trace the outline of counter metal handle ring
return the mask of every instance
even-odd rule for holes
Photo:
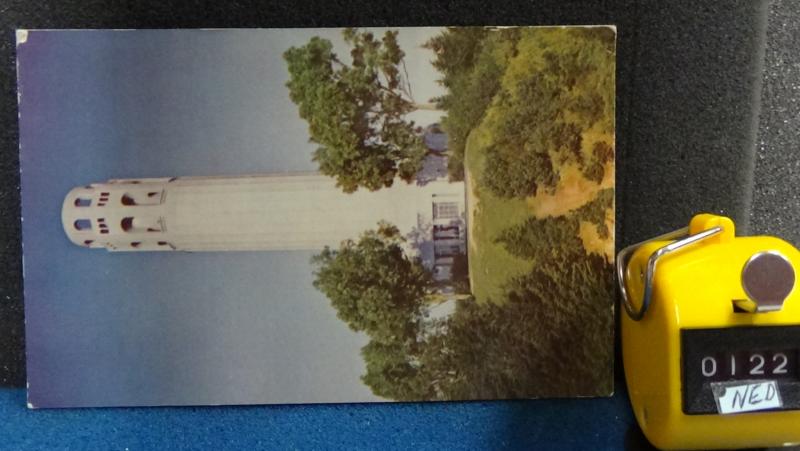
[[[724,230],[720,225],[688,236],[689,227],[685,227],[627,247],[621,250],[617,255],[616,265],[617,273],[617,279],[622,299],[622,303],[629,317],[635,321],[641,320],[648,309],[651,302],[654,276],[658,259],[670,253],[684,249],[691,245],[713,236]],[[639,247],[652,241],[673,240],[677,240],[658,249],[649,257],[646,272],[642,277],[644,278],[644,289],[641,307],[637,310],[632,303],[625,284],[625,273],[630,255]]]

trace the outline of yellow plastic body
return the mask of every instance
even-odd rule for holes
[[[705,214],[694,216],[690,225],[690,235],[720,225],[725,229],[722,233],[659,260],[655,275],[651,305],[641,321],[632,321],[624,311],[620,314],[624,368],[629,394],[636,418],[643,432],[653,445],[663,449],[705,449],[782,446],[800,443],[800,410],[747,413],[732,415],[685,415],[682,409],[682,372],[680,330],[696,328],[722,328],[742,326],[800,325],[800,290],[796,285],[780,311],[765,313],[734,313],[731,300],[747,298],[741,283],[741,272],[747,260],[757,251],[776,250],[789,259],[796,273],[800,275],[800,252],[789,243],[774,237],[735,237],[734,224],[729,218]],[[650,242],[633,253],[627,266],[626,287],[636,308],[641,304],[644,274],[650,255],[669,241]]]

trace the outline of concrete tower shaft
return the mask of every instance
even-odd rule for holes
[[[62,210],[63,227],[70,240],[80,246],[118,251],[186,250],[194,251],[291,250],[317,250],[327,246],[337,246],[343,240],[356,238],[366,230],[375,229],[379,221],[390,222],[420,243],[427,242],[432,245],[434,225],[444,226],[452,236],[442,236],[437,246],[455,245],[463,249],[464,233],[464,183],[435,180],[419,185],[398,181],[391,187],[372,192],[361,190],[351,194],[343,193],[332,178],[319,174],[306,174],[238,176],[234,177],[191,177],[127,180],[112,180],[73,189],[66,196]]]

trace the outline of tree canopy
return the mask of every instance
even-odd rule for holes
[[[448,134],[449,170],[452,179],[462,179],[468,138],[472,135],[472,152],[485,153],[485,164],[481,173],[474,174],[481,184],[500,197],[524,197],[536,194],[538,190],[552,192],[559,181],[560,170],[566,164],[576,165],[588,179],[599,182],[603,179],[606,164],[613,159],[615,38],[613,30],[606,28],[517,28],[488,30],[484,28],[449,28],[425,43],[436,55],[432,63],[443,76],[439,81],[449,91],[436,101],[447,113],[441,124]],[[481,130],[477,137],[472,131]]]
[[[431,319],[425,316],[434,286],[431,276],[418,260],[406,256],[398,229],[386,222],[355,240],[344,241],[337,250],[327,248],[314,258],[314,286],[328,297],[338,316],[353,330],[367,334],[371,341],[360,350],[367,369],[361,380],[378,396],[402,401],[510,398],[532,396],[571,396],[590,393],[603,393],[609,388],[612,328],[613,270],[604,257],[586,253],[577,235],[578,222],[585,219],[599,225],[600,214],[613,200],[613,190],[603,190],[593,202],[567,216],[530,220],[510,229],[498,239],[514,254],[536,262],[534,270],[508,280],[502,299],[482,304],[471,298],[457,301],[454,313],[445,318]]]
[[[442,125],[448,137],[448,170],[451,180],[464,180],[464,161],[467,139],[470,133],[480,122],[485,111],[500,87],[501,78],[509,60],[513,57],[520,30],[514,28],[490,30],[484,27],[450,27],[425,43],[424,47],[432,51],[435,56],[431,63],[443,75],[437,82],[448,90],[445,95],[434,99],[439,107],[447,111],[447,115],[442,119]]]
[[[560,168],[567,164],[577,165],[587,178],[599,182],[603,179],[603,165],[613,158],[614,104],[614,31],[604,28],[586,29],[562,29],[526,30],[516,47],[517,53],[509,62],[501,83],[502,87],[495,97],[488,123],[494,141],[486,151],[487,161],[481,181],[489,190],[502,197],[524,197],[536,194],[538,189],[553,192],[559,180]]]
[[[416,108],[404,66],[404,53],[397,43],[397,31],[387,31],[379,40],[371,32],[348,28],[343,31],[344,40],[350,47],[350,61],[343,61],[333,51],[333,44],[328,40],[315,37],[302,47],[291,47],[283,55],[288,65],[290,98],[298,106],[300,117],[308,122],[311,141],[320,144],[313,157],[322,173],[336,178],[337,184],[346,192],[352,192],[361,187],[374,191],[392,185],[396,176],[410,183],[421,168],[427,152],[413,122],[404,117]]]
[[[502,232],[497,239],[513,255],[535,263],[533,270],[508,279],[500,297],[481,304],[471,299],[457,301],[453,315],[430,322],[419,321],[415,338],[374,338],[361,350],[367,369],[361,380],[378,396],[405,401],[438,399],[443,400],[507,398],[535,396],[572,396],[590,393],[604,393],[610,390],[613,319],[611,315],[614,291],[612,266],[603,256],[587,253],[579,235],[579,224],[585,221],[594,225],[600,234],[610,234],[605,224],[605,210],[613,207],[613,188],[600,191],[594,200],[565,216],[529,219]]]
[[[366,373],[360,378],[369,387],[375,395],[400,401],[417,401],[435,398],[435,393],[423,374],[425,370],[414,356],[410,346],[394,342],[385,343],[373,339],[360,350],[366,365]]]
[[[544,260],[533,271],[508,281],[504,302],[480,304],[472,300],[459,301],[455,313],[421,336],[419,341],[402,343],[372,341],[361,350],[368,371],[361,379],[378,396],[403,401],[426,400],[502,399],[534,396],[571,396],[610,392],[613,321],[611,314],[613,299],[613,270],[603,257],[585,254],[579,247],[555,259]]]
[[[592,201],[584,205],[578,209],[563,216],[538,218],[530,217],[518,225],[507,228],[496,238],[496,242],[501,243],[509,253],[518,257],[535,261],[542,258],[560,260],[569,256],[580,255],[579,251],[583,251],[583,244],[579,235],[580,221],[590,222],[597,230],[598,235],[603,238],[608,238],[611,232],[605,223],[606,209],[613,208],[614,198],[614,188],[600,190]]]
[[[326,248],[311,260],[315,267],[313,285],[328,297],[338,316],[354,331],[365,332],[374,338],[385,343],[415,341],[426,296],[432,284],[431,275],[418,260],[407,257],[401,245],[403,240],[396,227],[382,222],[377,230],[364,232],[358,241],[348,240],[342,243],[338,250]]]

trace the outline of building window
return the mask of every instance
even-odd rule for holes
[[[151,191],[149,192],[132,192],[124,193],[121,199],[121,203],[126,206],[156,205],[160,204],[162,201],[162,197],[163,191]]]
[[[164,246],[168,247],[173,250],[174,250],[178,249],[173,245],[170,243],[166,241],[158,241],[158,245],[160,246]]]
[[[443,257],[436,257],[435,260],[435,265],[452,265],[454,262],[454,257],[445,256]]]
[[[442,281],[451,279],[452,267],[448,265],[436,265],[434,268],[434,280],[438,281]]]
[[[461,249],[458,244],[444,243],[440,244],[435,242],[434,248],[434,252],[435,258],[445,257],[457,255],[461,253]]]
[[[454,202],[441,202],[433,204],[433,219],[454,219],[458,218],[458,203]]]
[[[73,204],[77,207],[87,207],[91,206],[92,200],[89,198],[77,198]]]
[[[434,225],[434,240],[445,239],[459,239],[459,226],[442,226]]]
[[[76,230],[82,231],[91,230],[92,228],[92,223],[90,219],[79,219],[75,221],[74,222],[74,226]]]
[[[121,229],[126,232],[161,232],[162,229],[160,221],[148,222],[148,218],[143,218],[126,217],[121,220],[120,225]]]

